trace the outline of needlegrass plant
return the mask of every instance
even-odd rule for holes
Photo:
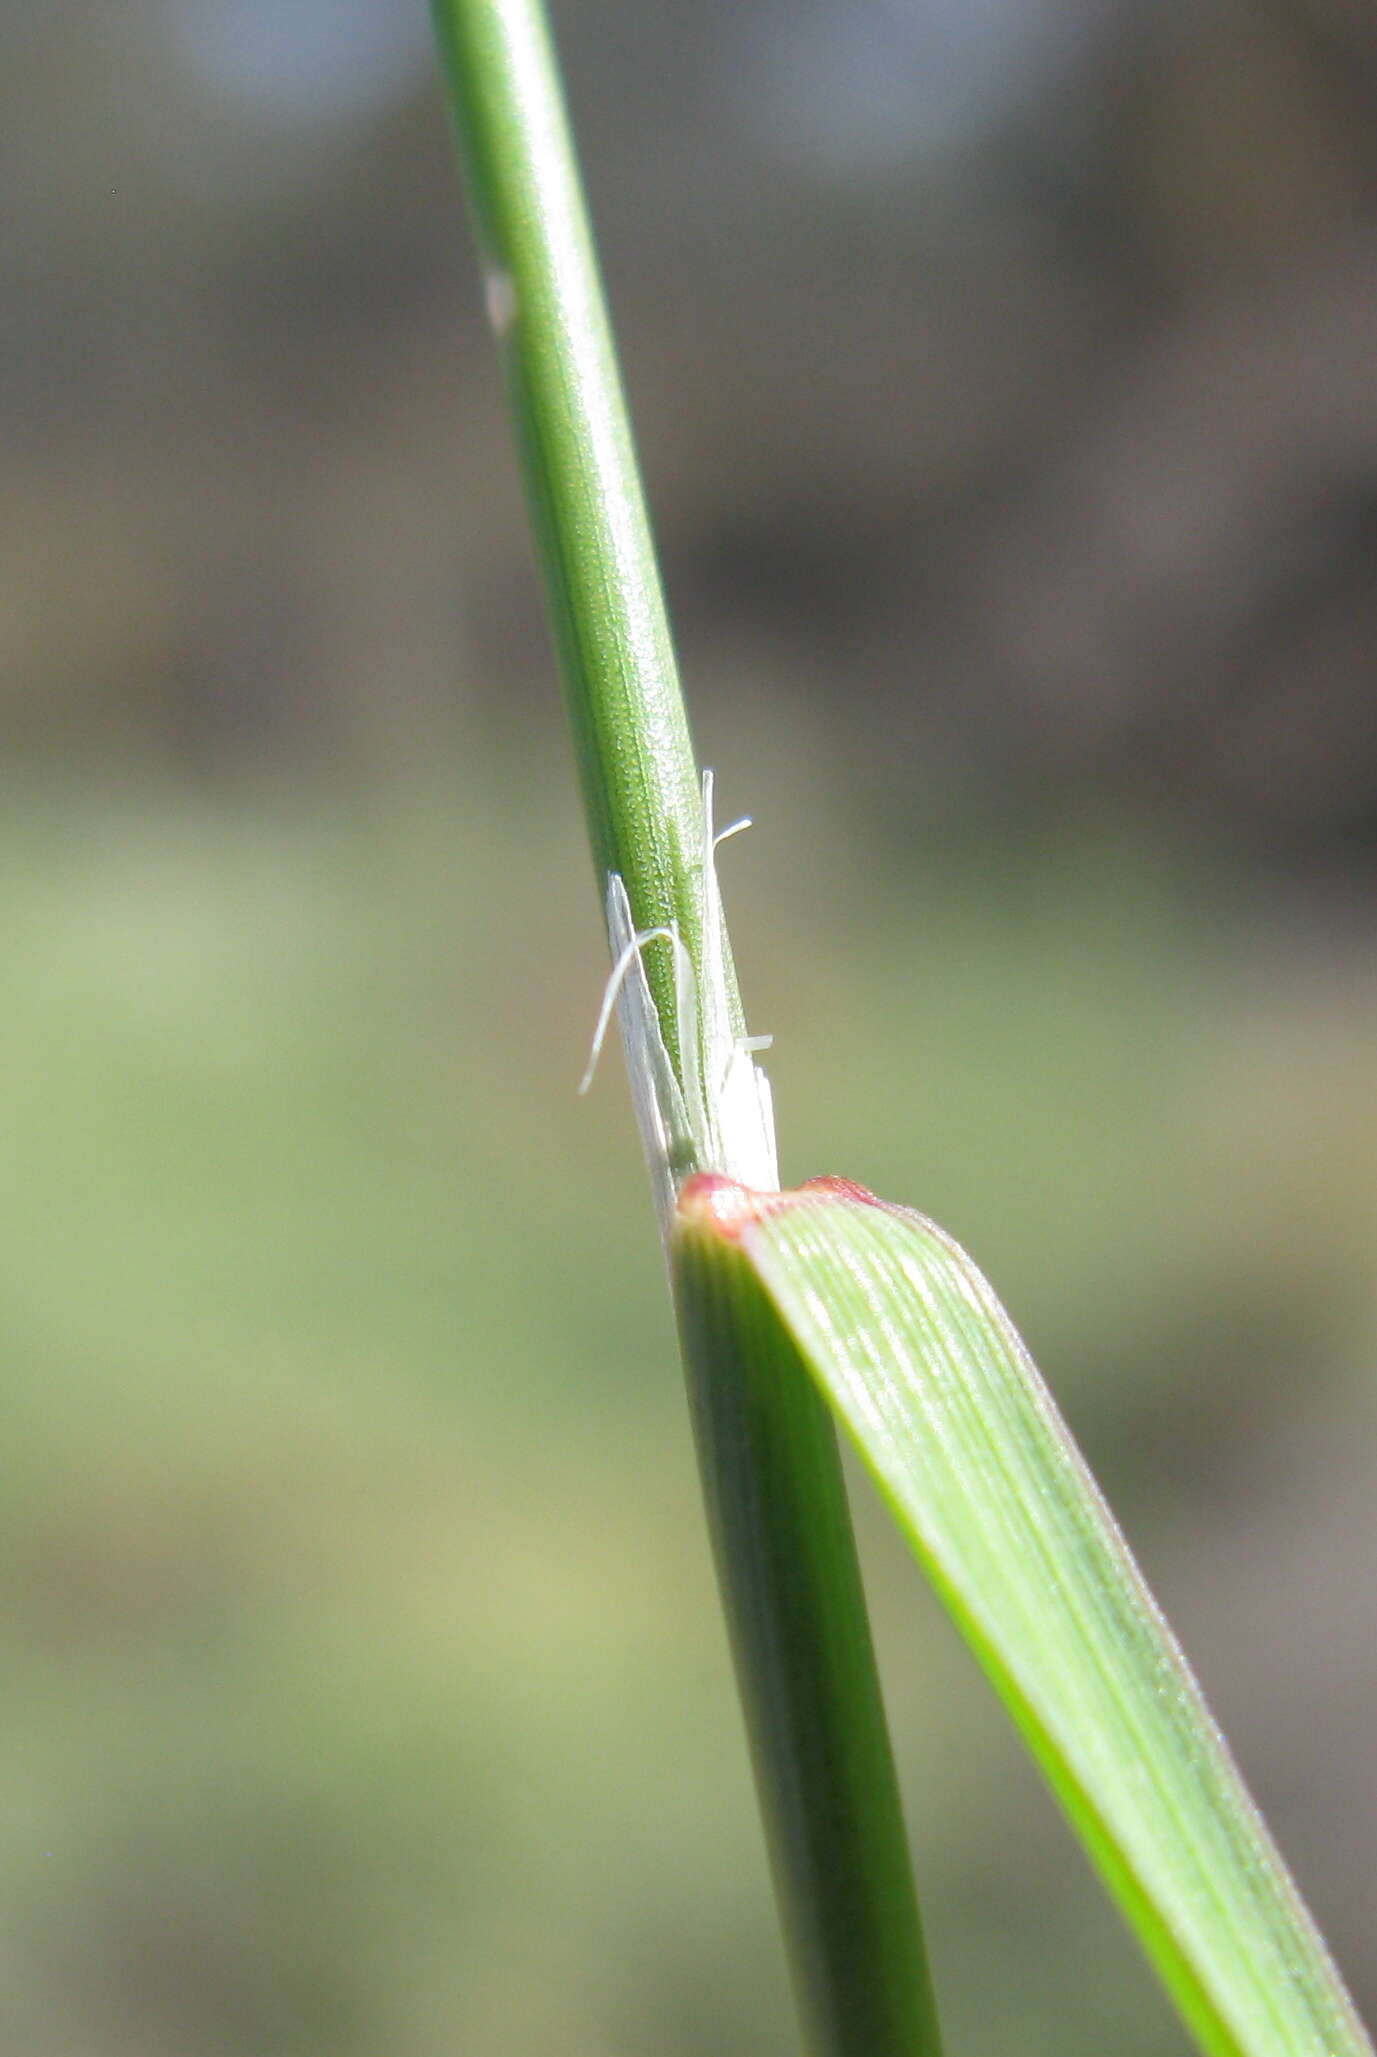
[[[1196,2041],[1214,2057],[1358,2057],[1372,2047],[1174,1641],[1038,1374],[986,1280],[953,1241],[926,1219],[837,1178],[780,1191],[769,1090],[745,1026],[717,883],[711,786],[694,763],[635,459],[548,31],[537,0],[436,0],[436,18],[570,714],[632,1090],[670,1268],[708,1516],[804,2033],[817,2057],[936,2057],[941,2041],[835,1433],[839,1422],[996,1690]]]

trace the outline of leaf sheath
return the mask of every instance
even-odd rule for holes
[[[675,1243],[673,1276],[694,1426],[714,1548],[799,2004],[811,2049],[842,2057],[935,2057],[941,2045],[834,1429],[789,1336],[744,1257],[690,1237]]]

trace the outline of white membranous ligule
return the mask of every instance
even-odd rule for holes
[[[745,819],[715,834],[712,817],[712,773],[703,774],[703,832],[702,855],[703,930],[701,974],[697,973],[687,947],[673,925],[635,931],[624,881],[615,872],[608,877],[606,913],[613,963],[581,1091],[589,1086],[613,1008],[617,1006],[635,1114],[647,1160],[662,1228],[666,1230],[680,1184],[694,1171],[714,1171],[761,1190],[778,1190],[778,1180],[771,1094],[767,1078],[754,1058],[772,1039],[737,1035],[728,984],[726,940],[715,854],[719,843],[749,825]],[[677,1074],[664,1042],[642,957],[650,941],[668,941],[674,951],[676,1022],[683,1079]]]

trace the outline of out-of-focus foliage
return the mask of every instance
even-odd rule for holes
[[[0,1377],[3,1383],[0,2026],[26,2057],[440,2057],[787,2051],[792,2035],[636,1149],[614,1077],[574,1101],[604,960],[511,463],[424,41],[402,7],[70,0],[0,22],[6,236],[0,239],[0,983]],[[1357,14],[1295,6],[1018,10],[825,5],[656,9],[595,0],[558,10],[705,755],[762,828],[723,860],[752,1021],[771,1029],[786,1177],[835,1169],[936,1214],[994,1276],[1101,1471],[1369,2014],[1374,1901],[1377,992],[1370,868],[1377,807],[1374,51]],[[863,1500],[878,1619],[953,2048],[1164,2057],[1181,2042],[965,1661]]]

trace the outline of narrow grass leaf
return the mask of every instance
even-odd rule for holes
[[[670,1250],[682,1304],[711,1289],[760,1329],[752,1295],[763,1293],[777,1320],[775,1351],[791,1349],[846,1428],[925,1570],[983,1665],[1200,2046],[1214,2057],[1372,2057],[1372,2046],[1181,1654],[1031,1359],[987,1281],[953,1241],[926,1219],[838,1180],[819,1180],[792,1193],[756,1194],[722,1177],[693,1178],[681,1196]]]

